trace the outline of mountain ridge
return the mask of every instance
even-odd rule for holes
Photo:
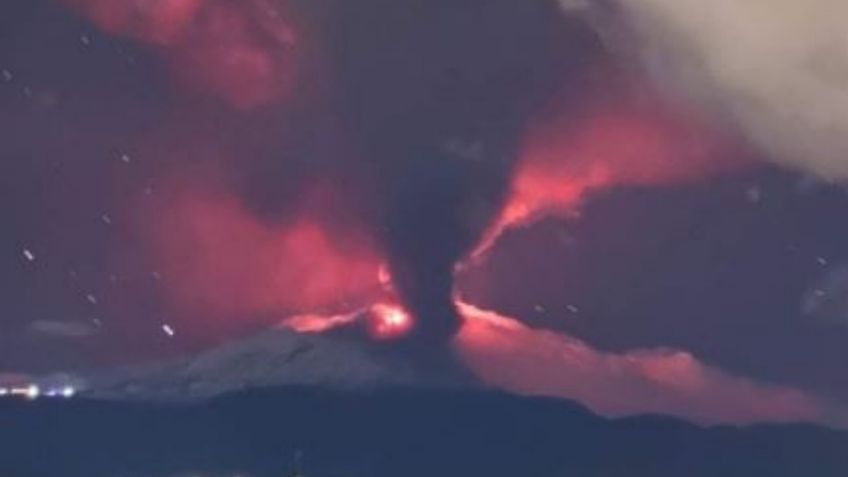
[[[307,475],[431,476],[504,476],[511,475],[603,477],[680,477],[789,476],[838,477],[848,472],[848,432],[803,424],[701,427],[668,417],[645,416],[612,420],[597,416],[578,404],[558,399],[523,397],[487,390],[425,390],[400,387],[351,391],[287,386],[229,393],[203,402],[129,402],[82,399],[78,401],[0,402],[0,422],[5,430],[0,438],[0,474],[16,477],[116,477],[131,476],[170,477],[189,475],[271,477],[283,475],[294,454],[303,451]]]

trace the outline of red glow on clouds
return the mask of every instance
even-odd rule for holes
[[[167,59],[177,83],[188,89],[221,98],[237,108],[248,109],[280,102],[290,97],[298,74],[296,51],[297,35],[291,21],[281,7],[282,3],[265,0],[241,0],[236,2],[224,0],[65,0],[73,7],[107,33],[129,37],[154,47]]]
[[[454,342],[458,355],[475,374],[486,383],[519,394],[575,399],[597,412],[609,416],[655,413],[669,414],[706,424],[733,423],[749,423],[765,421],[825,421],[825,406],[816,399],[799,391],[762,384],[746,379],[729,375],[701,363],[689,353],[664,349],[636,351],[625,354],[614,354],[597,351],[579,340],[553,331],[532,329],[514,319],[459,302],[458,306],[466,321]]]
[[[289,96],[294,86],[296,64],[293,51],[295,40],[294,32],[289,25],[279,20],[261,22],[255,17],[261,14],[234,3],[211,4],[199,16],[197,22],[187,32],[182,44],[169,53],[171,67],[180,83],[198,91],[222,97],[239,108],[247,109],[271,103]]]
[[[488,249],[505,228],[523,225],[549,214],[576,214],[587,194],[618,186],[652,186],[698,180],[744,166],[732,151],[736,144],[695,118],[670,108],[646,89],[629,86],[617,92],[614,100],[602,101],[595,99],[604,95],[588,94],[590,99],[583,104],[574,104],[573,100],[555,99],[545,115],[531,124],[525,139],[520,161],[512,180],[510,195],[500,216],[476,251],[475,256]]]
[[[379,259],[367,239],[354,230],[332,230],[306,212],[278,225],[270,225],[250,212],[234,195],[191,187],[185,187],[159,207],[152,225],[156,255],[160,264],[166,293],[175,308],[190,316],[267,319],[267,314],[276,315],[342,308],[371,299],[382,291],[378,278]]]

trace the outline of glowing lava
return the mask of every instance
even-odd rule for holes
[[[372,305],[367,323],[367,327],[370,335],[376,339],[385,340],[390,340],[399,339],[407,335],[414,328],[414,321],[410,314],[400,306],[392,304],[382,303]]]

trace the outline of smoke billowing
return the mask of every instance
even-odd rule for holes
[[[376,184],[381,234],[400,296],[414,314],[425,321],[419,332],[441,338],[452,333],[458,325],[452,299],[454,266],[473,247],[499,207],[507,188],[527,117],[598,50],[594,38],[584,26],[561,23],[551,2],[418,1],[401,3],[383,0],[360,2],[354,7],[334,5],[328,28],[333,31],[332,66],[342,115]],[[373,13],[379,11],[380,27],[375,29]]]
[[[157,239],[179,295],[196,304],[217,303],[219,311],[271,311],[275,303],[316,306],[349,300],[348,282],[320,293],[302,293],[303,287],[278,283],[334,282],[308,278],[321,267],[300,266],[293,258],[309,253],[332,258],[329,248],[317,246],[325,236],[344,243],[354,236],[366,236],[365,264],[387,260],[398,297],[420,322],[414,332],[423,338],[440,340],[454,333],[459,323],[453,303],[453,273],[458,261],[471,251],[504,202],[528,121],[555,94],[567,89],[579,72],[602,53],[594,34],[582,23],[563,21],[553,1],[417,1],[400,4],[389,0],[300,2],[201,0],[118,1],[68,0],[70,4],[106,32],[136,40],[157,55],[170,81],[195,95],[218,97],[241,112],[242,120],[263,132],[226,132],[235,152],[226,159],[231,190],[207,196],[207,205],[175,193],[176,203],[161,207]],[[342,205],[329,214],[297,206],[317,183],[330,185]],[[332,232],[317,232],[298,241],[317,213]],[[226,247],[252,250],[243,262],[225,263]],[[343,264],[338,270],[366,270],[353,260],[330,258],[316,263]],[[183,148],[174,161],[193,161],[199,150]],[[358,272],[351,276],[365,289],[370,282]],[[262,107],[272,107],[274,115],[262,118]],[[270,271],[290,262],[286,272]],[[293,300],[272,297],[301,294]],[[248,270],[260,271],[248,280]]]
[[[177,309],[205,316],[309,312],[361,301],[374,294],[375,270],[386,261],[397,297],[419,322],[412,332],[425,340],[441,341],[460,326],[453,300],[455,268],[465,257],[492,244],[502,229],[543,214],[573,211],[587,192],[627,184],[650,185],[701,177],[727,167],[720,159],[729,142],[686,115],[673,111],[623,69],[615,66],[588,24],[562,16],[555,1],[418,1],[400,4],[390,0],[298,2],[199,0],[120,1],[72,0],[68,3],[106,32],[135,40],[154,54],[167,78],[189,97],[215,97],[234,111],[192,110],[141,141],[157,142],[164,136],[176,138],[177,147],[151,147],[170,159],[162,178],[170,190],[160,198],[145,231],[166,274],[167,296]],[[223,173],[200,172],[210,169],[170,165],[210,162]],[[329,191],[333,202],[310,203],[315,190]],[[185,120],[213,125],[199,128],[184,124]]]
[[[832,179],[846,179],[848,173],[848,41],[842,20],[848,13],[848,4],[839,0],[817,0],[801,2],[790,0],[720,1],[676,0],[619,0],[605,3],[615,14],[606,19],[614,28],[627,32],[618,36],[633,40],[619,46],[639,56],[650,72],[667,91],[697,100],[720,120],[737,127],[770,158],[784,165]]]
[[[241,109],[248,109],[281,102],[292,94],[297,75],[297,35],[290,19],[282,9],[282,3],[268,0],[252,0],[237,2],[222,0],[65,0],[68,4],[108,33],[140,41],[156,51],[173,77],[173,82],[186,90],[215,96]]]
[[[693,182],[751,166],[740,154],[741,149],[736,140],[712,127],[691,111],[674,106],[651,87],[622,69],[603,67],[590,72],[582,98],[573,98],[567,90],[551,99],[541,113],[529,121],[520,152],[520,159],[511,178],[508,196],[500,214],[474,252],[477,259],[495,243],[502,232],[511,227],[524,226],[548,215],[577,215],[585,199],[594,193],[617,187],[642,187]]]
[[[773,348],[798,358],[818,335],[795,347],[795,327],[767,319],[778,293],[794,305],[783,263],[817,276],[822,263],[841,263],[838,232],[801,243],[782,213],[775,221],[765,206],[777,197],[754,170],[712,205],[717,175],[749,165],[736,138],[713,128],[680,100],[694,94],[720,118],[733,118],[758,145],[789,163],[788,146],[822,152],[836,142],[803,140],[819,124],[792,115],[808,92],[782,71],[814,34],[805,35],[776,56],[762,43],[772,34],[768,21],[795,26],[806,17],[752,11],[758,4],[687,5],[695,20],[661,0],[620,2],[610,24],[619,26],[605,46],[589,25],[562,13],[556,0],[47,0],[17,1],[34,23],[12,20],[19,43],[0,46],[0,100],[11,153],[3,162],[11,195],[5,210],[14,218],[8,244],[8,297],[28,292],[27,303],[11,310],[0,334],[25,366],[57,362],[89,346],[86,365],[182,353],[298,316],[295,329],[319,331],[360,320],[374,337],[390,339],[413,334],[431,344],[454,334],[455,350],[483,380],[521,392],[577,396],[609,414],[661,410],[706,420],[817,418],[815,404],[796,394],[726,377],[703,362],[747,376],[818,390],[803,380],[783,379],[784,360],[761,372],[747,358],[765,360]],[[565,327],[585,342],[540,330],[464,325],[454,284],[476,273],[479,281],[509,279],[499,294],[523,303],[521,307],[486,305],[540,326]],[[506,230],[554,214],[555,240],[530,240],[520,252],[509,244],[527,234],[509,234],[494,255],[483,254]],[[758,315],[757,326],[782,326],[786,341],[702,333],[708,321],[735,336],[739,314]],[[748,27],[752,37],[731,48],[695,24],[730,12],[740,17],[716,22],[727,31]],[[712,234],[704,253],[680,218],[708,210],[712,229],[739,231],[739,235]],[[815,364],[837,362],[838,336],[828,329],[829,347],[799,364],[792,373],[816,375]],[[771,246],[760,259],[737,261],[749,248],[709,253],[738,237]],[[65,342],[69,352],[60,357],[13,343],[15,327],[29,342]],[[697,301],[676,287],[653,286],[656,268],[698,290]],[[620,54],[636,48],[649,62],[656,81],[649,81]],[[677,190],[698,196],[673,207],[655,206]],[[643,290],[655,301],[679,303],[681,308],[639,308]],[[462,283],[462,300],[482,306],[488,297]],[[444,346],[403,349],[399,355],[445,354]],[[579,331],[587,322],[613,336],[608,340]],[[739,282],[773,283],[748,297]],[[473,258],[492,264],[505,255],[505,267],[475,268]],[[781,93],[791,98],[792,114],[780,115]],[[621,203],[647,195],[656,198],[629,208]],[[568,0],[571,13],[596,3]],[[713,355],[698,348],[707,340],[719,342]],[[836,177],[830,168],[811,161],[811,169]],[[641,41],[625,45],[613,41],[629,34]],[[727,300],[728,308],[701,306],[707,301]],[[833,388],[832,374],[813,378]],[[541,283],[560,298],[547,301]],[[707,264],[690,273],[689,259]],[[760,90],[760,80],[777,85]]]

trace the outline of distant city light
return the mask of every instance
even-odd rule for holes
[[[18,397],[30,400],[35,400],[42,397],[47,398],[62,398],[69,399],[74,397],[77,393],[77,389],[71,385],[66,385],[58,387],[52,387],[44,389],[35,383],[27,385],[12,387],[0,387],[0,397]]]

